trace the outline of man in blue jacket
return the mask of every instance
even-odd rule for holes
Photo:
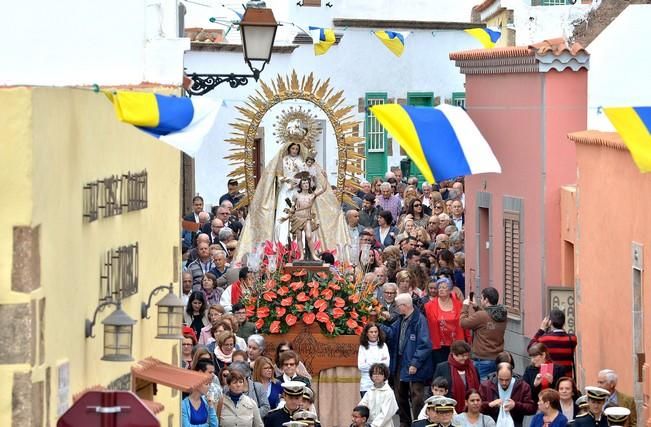
[[[419,311],[414,309],[412,299],[409,294],[400,294],[394,299],[400,315],[394,322],[387,326],[381,326],[386,334],[391,358],[390,365],[394,390],[399,407],[400,427],[407,427],[411,425],[412,419],[416,419],[424,404],[424,396],[425,384],[431,381],[433,373],[432,358],[432,347],[426,319]]]

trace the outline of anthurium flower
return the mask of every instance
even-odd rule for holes
[[[297,281],[289,284],[289,286],[292,290],[296,291],[302,288],[303,288],[304,284],[302,281]]]
[[[259,319],[263,319],[269,316],[270,312],[270,311],[269,307],[265,306],[261,307],[260,306],[257,310],[256,315]]]
[[[318,282],[313,280],[313,281],[308,282],[307,285],[308,287],[313,288],[320,286]]]
[[[359,326],[358,325],[357,321],[351,318],[349,318],[346,323],[346,324],[350,329],[354,329]]]
[[[333,316],[334,319],[338,319],[345,315],[345,311],[341,308],[334,308],[332,312]]]
[[[287,294],[289,292],[289,288],[285,286],[281,286],[283,287],[278,288],[277,293],[279,296],[283,296]]]
[[[272,290],[276,288],[277,284],[275,280],[273,279],[269,279],[265,284],[265,289],[268,290]]]
[[[309,295],[314,298],[317,298],[319,295],[319,289],[318,287],[314,287],[316,288],[312,288],[309,292]]]
[[[357,320],[359,318],[359,314],[357,313],[355,309],[353,309],[350,313],[350,317],[353,319]]]
[[[359,294],[353,294],[348,297],[348,299],[349,301],[355,304],[359,303],[360,299],[360,298]]]
[[[326,324],[326,328],[328,331],[328,332],[332,334],[334,332],[335,326],[331,321],[328,321]]]
[[[303,304],[296,304],[295,307],[298,312],[302,312],[305,311],[305,305]]]
[[[309,325],[313,324],[313,323],[315,319],[315,314],[313,313],[306,313],[302,315],[302,320],[305,324]]]
[[[330,282],[327,287],[333,290],[340,290],[341,288],[342,287],[333,282]]]
[[[328,304],[325,300],[319,299],[314,303],[314,307],[318,309],[320,313],[327,309],[328,305]]]
[[[332,299],[333,295],[333,291],[330,289],[324,289],[321,293],[321,294],[324,298],[328,300]]]
[[[251,305],[248,305],[244,308],[246,308],[246,316],[248,317],[252,317],[255,313],[255,306]]]
[[[309,300],[309,297],[304,293],[306,292],[300,292],[296,297],[297,301],[301,302],[305,302]]]
[[[339,297],[335,297],[334,299],[334,303],[336,307],[342,308],[346,305],[345,300]]]
[[[256,329],[261,330],[264,325],[264,319],[261,318],[257,320],[255,324]]]
[[[277,317],[282,317],[286,312],[286,308],[284,307],[276,307],[276,313]]]
[[[322,279],[326,279],[328,278],[328,274],[322,271],[321,271],[317,273],[317,276]]]
[[[307,275],[307,274],[306,270],[301,270],[299,271],[294,273],[294,276],[299,277],[301,277]]]
[[[285,321],[288,326],[293,326],[297,321],[297,317],[292,314],[288,314],[285,318]]]
[[[284,306],[291,306],[293,302],[293,298],[292,295],[281,300],[281,305]]]
[[[278,297],[275,292],[270,291],[268,291],[263,294],[263,298],[267,301],[270,302],[277,298]]]
[[[284,273],[280,278],[281,282],[289,282],[290,279],[291,281],[291,274],[287,273]]]
[[[320,312],[316,314],[316,320],[321,323],[329,322],[330,320],[330,319],[327,313],[323,312]]]
[[[359,336],[361,335],[363,331],[363,327],[361,326],[359,326],[354,329],[355,334]]]
[[[276,321],[271,322],[270,327],[270,332],[274,334],[276,334],[280,332],[280,321],[276,320]]]

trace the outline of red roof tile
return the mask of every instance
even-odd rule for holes
[[[491,5],[495,3],[496,0],[486,0],[481,3],[474,6],[473,9],[474,11],[479,12],[483,11],[490,7]]]
[[[606,132],[591,130],[585,130],[568,134],[568,138],[572,141],[576,143],[592,145],[597,145],[612,148],[614,149],[627,151],[628,149],[617,132]]]
[[[569,52],[573,57],[582,52],[586,52],[584,48],[579,43],[575,43],[569,47],[563,38],[554,38],[527,46],[518,46],[500,47],[489,49],[476,49],[449,53],[449,59],[455,60],[490,59],[535,56],[536,54],[543,55],[550,53],[556,56],[558,56],[565,52]]]

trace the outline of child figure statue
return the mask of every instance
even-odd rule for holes
[[[293,204],[287,211],[290,224],[290,231],[293,237],[297,242],[301,254],[305,254],[303,259],[309,259],[313,260],[317,259],[316,252],[314,245],[313,234],[320,226],[312,209],[316,198],[325,192],[325,188],[315,189],[312,183],[314,178],[305,171],[296,175],[296,177],[299,181],[299,187],[292,200]],[[304,246],[303,240],[308,247]]]

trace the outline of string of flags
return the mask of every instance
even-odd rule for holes
[[[406,46],[406,39],[413,32],[402,32],[386,30],[372,32],[386,48],[396,56],[399,57],[403,54]],[[312,39],[313,43],[315,56],[325,55],[336,40],[334,28],[326,28],[311,26],[309,28],[309,35]],[[475,39],[485,48],[494,48],[502,33],[498,29],[484,28],[474,28],[465,30],[467,34]]]

